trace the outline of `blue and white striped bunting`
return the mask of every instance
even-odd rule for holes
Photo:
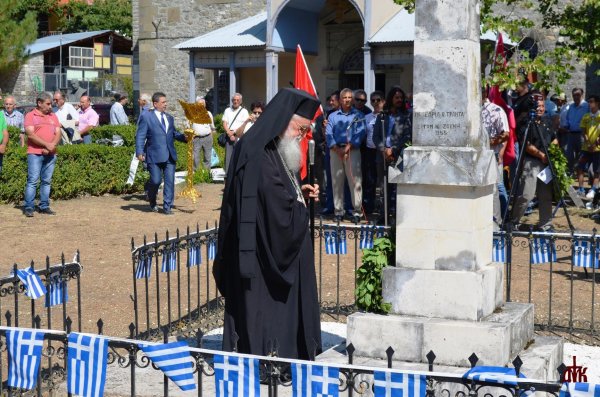
[[[194,377],[194,367],[193,360],[190,354],[188,344],[182,341],[156,345],[139,344],[140,348],[161,371],[183,391],[187,391],[196,389]]]
[[[50,307],[68,302],[68,297],[67,282],[63,280],[59,271],[51,273],[48,277],[47,282],[47,291],[46,298],[45,307]]]
[[[17,270],[17,276],[26,288],[25,295],[33,299],[36,299],[46,294],[46,288],[42,282],[40,278],[35,272],[33,268],[30,267],[22,270]]]
[[[586,383],[563,383],[560,390],[559,397],[600,397],[600,384]]]
[[[161,272],[174,272],[177,268],[177,245],[173,244],[164,248],[166,249],[163,251],[162,262]]]
[[[201,247],[198,241],[194,240],[189,242],[188,249],[188,267],[199,266],[202,262],[201,251]]]
[[[308,364],[294,363],[292,366],[292,389],[293,397],[337,397],[339,394],[339,388],[340,384],[339,377],[339,368]]]
[[[574,266],[579,267],[590,268],[594,267],[598,268],[598,248],[595,249],[596,252],[594,256],[592,252],[594,250],[592,242],[588,240],[574,239],[572,243],[572,261]]]
[[[401,372],[383,371],[374,371],[374,386],[373,388],[375,397],[425,397],[426,393],[426,376],[424,375],[400,373]]]
[[[208,248],[208,254],[207,256],[208,260],[214,260],[216,256],[217,247],[217,243],[216,236],[214,238],[210,238],[207,240]]]
[[[103,397],[106,378],[106,372],[108,352],[108,339],[97,335],[93,335],[77,333],[72,333],[68,335],[67,356],[67,392],[83,397]]]
[[[26,330],[14,328],[6,330],[6,339],[8,354],[8,386],[18,388],[31,390],[35,387],[38,375],[39,367],[42,358],[42,354],[44,339],[44,332],[35,330]]]
[[[324,230],[325,249],[325,253],[329,255],[333,255],[338,254],[343,255],[347,254],[346,228],[340,228],[336,230]]]
[[[477,366],[470,369],[463,375],[463,379],[473,380],[478,381],[499,384],[504,384],[513,386],[517,384],[516,372],[514,368],[490,366]],[[519,373],[519,378],[527,378],[523,373]]]
[[[492,262],[506,262],[506,236],[494,236],[493,241]]]
[[[553,239],[547,238],[539,237],[533,239],[530,244],[530,264],[539,264],[551,262],[556,262],[556,251]]]
[[[360,237],[359,246],[360,249],[372,249],[374,246],[374,240],[384,236],[384,231],[385,231],[383,226],[369,225],[363,225],[360,229],[359,239]]]
[[[141,252],[139,255],[138,262],[136,268],[136,273],[135,275],[136,279],[150,278],[153,262],[153,251],[148,251],[146,252]]]
[[[247,358],[236,356],[214,354],[214,366],[216,395],[220,397],[260,397],[260,391],[259,360],[256,358]]]

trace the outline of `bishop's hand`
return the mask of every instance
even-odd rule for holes
[[[314,201],[319,201],[319,188],[318,184],[310,185],[311,184],[306,184],[301,186],[302,193],[305,200],[312,199],[316,200]]]

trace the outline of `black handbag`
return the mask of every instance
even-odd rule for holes
[[[226,133],[222,133],[218,136],[217,140],[217,142],[221,147],[225,147],[227,142],[228,138]]]

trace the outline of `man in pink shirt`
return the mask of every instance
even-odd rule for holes
[[[38,182],[41,178],[40,191],[39,213],[52,215],[56,214],[49,206],[50,186],[56,161],[56,147],[61,139],[60,122],[52,110],[52,96],[47,93],[40,93],[36,101],[37,107],[25,116],[24,125],[27,138],[27,152],[28,172],[25,193],[24,214],[28,217],[33,217],[35,199]]]
[[[80,100],[79,121],[78,128],[84,144],[92,144],[92,138],[90,132],[91,129],[99,125],[99,117],[97,113],[91,106],[91,102],[89,96],[83,95]]]

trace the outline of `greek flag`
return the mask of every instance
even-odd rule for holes
[[[67,282],[63,280],[59,271],[51,273],[47,280],[48,284],[48,292],[46,298],[45,307],[49,307],[62,304],[68,302]],[[63,292],[64,294],[64,300],[63,297]]]
[[[375,227],[373,226],[361,226],[360,231],[360,239],[359,248],[362,249],[372,249],[373,247]]]
[[[193,241],[195,242],[190,242],[190,244],[188,247],[188,267],[196,266],[200,265],[202,260],[201,257],[201,248],[197,241]]]
[[[325,253],[329,255],[333,255],[338,253],[337,236],[337,235],[336,231],[332,230],[330,231],[324,231],[325,247]]]
[[[515,386],[517,383],[516,372],[514,368],[488,366],[477,366],[470,369],[463,375],[463,379],[499,384],[503,384]],[[520,373],[518,378],[527,378],[524,374]]]
[[[217,252],[216,243],[216,237],[208,240],[208,256],[207,254],[208,260],[214,260],[216,256],[216,250]]]
[[[560,390],[559,397],[600,397],[600,384],[584,383],[564,383]]]
[[[140,252],[138,262],[136,269],[136,273],[135,275],[136,279],[146,278],[150,278],[151,274],[152,267],[153,261],[153,253],[150,251],[146,252]]]
[[[572,261],[574,266],[587,268],[598,267],[598,255],[592,255],[593,246],[591,241],[584,240],[580,240],[574,239],[572,244],[573,246]]]
[[[343,228],[340,230],[339,241],[339,248],[338,252],[343,255],[347,254],[347,247],[346,234],[346,230],[347,229]]]
[[[108,352],[108,340],[98,335],[93,335],[77,333],[71,333],[68,337],[68,350],[67,390],[69,393],[84,397],[100,397],[103,395],[106,376],[106,372]]]
[[[493,240],[493,244],[492,261],[495,262],[506,262],[506,236],[494,236]]]
[[[140,349],[144,352],[157,367],[183,391],[194,390],[196,387],[194,377],[194,366],[192,357],[191,357],[187,343],[182,341],[164,344],[154,345],[139,344]]]
[[[214,354],[214,361],[215,381],[216,395],[219,397],[260,397],[259,370],[259,363],[258,359],[233,356],[229,356]]]
[[[175,244],[170,247],[165,247],[165,250],[163,252],[161,272],[172,272],[176,270],[177,264],[177,250]]]
[[[17,388],[28,389],[32,389],[35,387],[42,355],[44,335],[44,332],[35,330],[26,330],[14,328],[6,330],[6,339],[8,354],[8,386]]]
[[[374,371],[374,397],[425,397],[426,393],[426,375],[409,374],[387,371]]]
[[[34,269],[30,267],[23,270],[17,270],[17,276],[26,288],[25,295],[33,299],[36,299],[46,294],[46,289],[39,276],[35,273]]]
[[[333,367],[329,367],[318,365],[296,363],[292,365],[292,387],[293,397],[335,397],[339,395],[339,388],[340,384],[339,377],[339,368]]]
[[[543,238],[534,238],[531,243],[530,248],[530,264],[539,264],[551,262],[556,262],[556,251],[554,243],[551,239],[547,238]]]

